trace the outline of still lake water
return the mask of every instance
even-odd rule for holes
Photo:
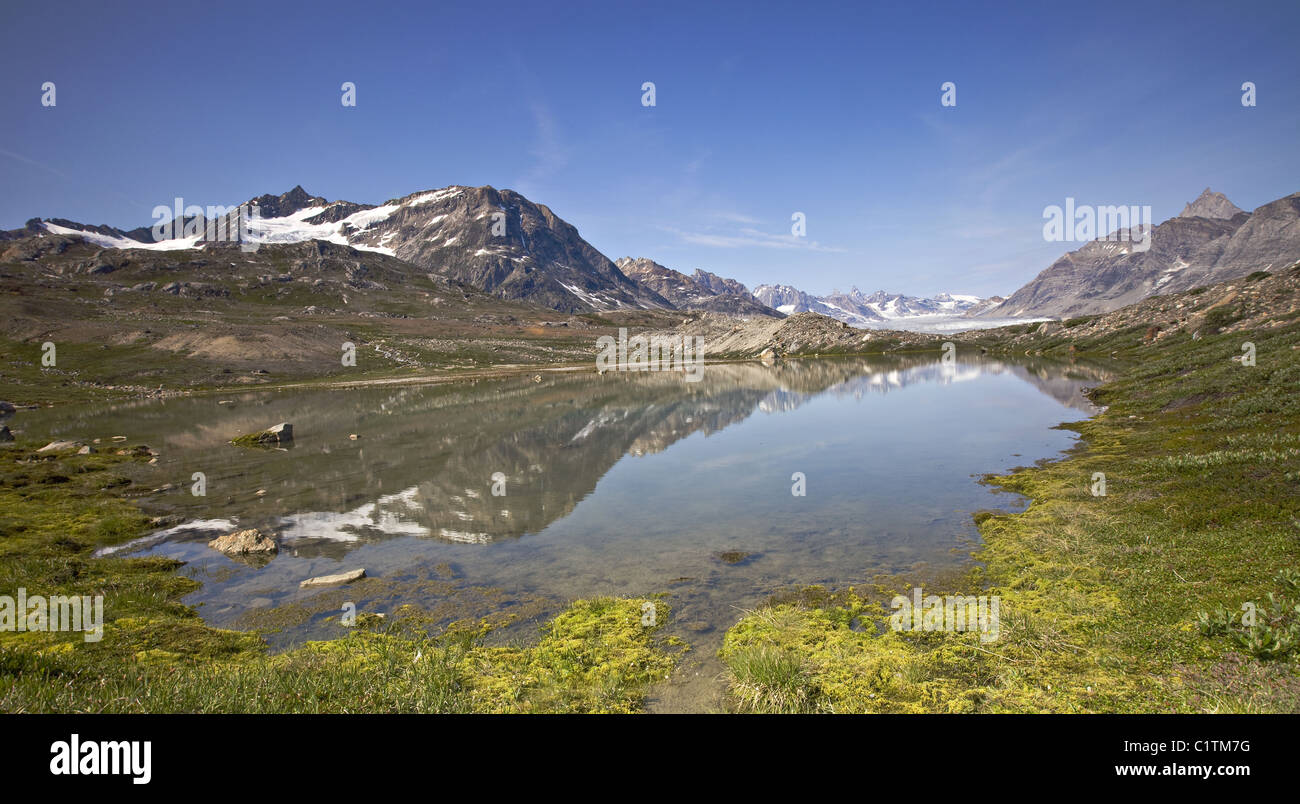
[[[1024,502],[978,483],[979,476],[1055,456],[1075,439],[1052,426],[1092,415],[1079,389],[1105,381],[1105,371],[1091,366],[971,358],[946,367],[935,359],[915,357],[708,365],[696,384],[677,374],[558,373],[436,385],[245,393],[130,404],[99,410],[58,409],[36,412],[24,421],[28,436],[90,439],[123,436],[161,451],[158,465],[132,469],[146,487],[177,486],[150,496],[151,502],[190,521],[135,550],[180,559],[203,587],[186,598],[214,626],[238,628],[277,626],[267,637],[275,648],[344,633],[335,620],[345,600],[362,611],[385,612],[411,602],[443,622],[505,613],[518,618],[493,638],[523,638],[576,597],[666,593],[674,615],[667,629],[693,644],[694,674],[716,689],[716,652],[723,633],[741,614],[783,588],[817,583],[840,588],[888,574],[919,582],[965,565],[977,538],[971,512],[989,508],[1015,509]],[[237,526],[276,531],[282,552],[260,568],[234,561],[206,547],[206,541]],[[288,451],[247,450],[228,445],[229,438],[283,421],[294,423],[296,441]],[[363,567],[372,580],[327,591],[298,588],[305,578]],[[653,703],[661,709],[709,708],[708,693],[663,691]],[[206,474],[207,496],[189,494],[194,472]],[[265,619],[273,608],[299,603],[297,616]],[[805,476],[806,496],[792,495],[794,473]],[[726,550],[750,554],[737,564],[718,558]],[[505,496],[492,495],[496,472],[504,476]]]

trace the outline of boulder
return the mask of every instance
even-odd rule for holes
[[[232,440],[234,444],[244,446],[267,446],[293,442],[293,425],[289,423],[280,423],[259,432],[239,436]]]
[[[221,536],[208,542],[209,547],[230,556],[243,555],[265,555],[278,553],[278,546],[274,539],[257,529],[245,529]]]
[[[14,437],[7,425],[0,426],[0,442],[10,442],[14,441]]]

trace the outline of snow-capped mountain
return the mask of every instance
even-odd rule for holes
[[[872,310],[859,307],[851,301],[836,296],[824,298],[814,296],[787,285],[759,285],[752,292],[753,296],[764,304],[786,314],[805,312],[813,312],[835,318],[855,326],[863,326],[885,320]]]
[[[835,291],[825,296],[814,296],[787,285],[760,285],[752,291],[756,298],[782,312],[791,313],[811,311],[823,314],[856,326],[878,326],[892,320],[926,316],[961,315],[981,304],[983,300],[978,296],[941,293],[931,298],[922,298],[878,291],[868,295],[854,287],[847,293]]]
[[[981,297],[969,295],[941,293],[929,298],[922,298],[897,294],[889,294],[882,290],[865,296],[854,287],[848,296],[860,301],[886,319],[933,315],[960,315],[981,302]]]
[[[412,194],[377,205],[325,200],[297,187],[281,196],[265,195],[248,202],[258,207],[259,217],[247,216],[245,225],[255,243],[290,243],[318,240],[389,255],[450,279],[471,284],[504,299],[530,301],[568,313],[625,308],[672,308],[662,296],[623,275],[615,264],[580,237],[577,230],[548,209],[512,191],[485,187],[454,186]],[[76,234],[107,248],[200,249],[205,245],[205,220],[189,217],[175,234],[193,234],[155,241],[150,226],[128,231],[103,226],[91,227],[59,219],[29,222],[28,228],[59,234]],[[226,217],[226,232],[237,230],[238,212]]]

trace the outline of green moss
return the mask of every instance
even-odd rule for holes
[[[238,446],[249,448],[271,448],[279,444],[279,438],[270,432],[263,431],[253,433],[243,434],[231,439],[231,444]]]

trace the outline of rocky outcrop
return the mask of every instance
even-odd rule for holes
[[[1187,204],[1178,217],[1202,217],[1216,219],[1230,219],[1236,215],[1244,212],[1221,193],[1215,192],[1207,187],[1196,200]]]

